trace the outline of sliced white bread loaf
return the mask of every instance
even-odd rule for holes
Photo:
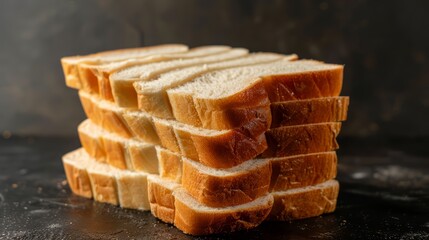
[[[255,53],[236,59],[216,62],[216,63],[205,64],[179,69],[161,74],[157,79],[150,81],[143,81],[135,82],[134,85],[138,98],[138,104],[140,109],[156,117],[168,119],[174,118],[166,91],[171,88],[177,87],[186,83],[203,74],[216,70],[228,68],[272,62],[282,60],[293,60],[297,59],[297,55],[283,55],[271,53]]]
[[[78,131],[81,143],[83,147],[89,155],[98,161],[107,163],[111,166],[121,169],[126,169],[134,171],[141,171],[151,173],[158,173],[158,163],[155,149],[155,145],[132,139],[128,139],[107,131],[98,126],[88,119],[81,123],[78,128]]]
[[[105,164],[100,163],[88,155],[84,149],[78,149],[63,156],[63,163],[66,174],[71,190],[77,195],[89,198],[93,197],[96,201],[118,205],[124,208],[130,208],[144,210],[150,209],[147,186],[147,173],[139,172],[140,173],[124,170],[120,170],[112,168]]]
[[[270,193],[245,204],[218,208],[206,206],[195,199],[183,188],[179,184],[162,179],[155,175],[150,175],[112,168],[93,159],[81,148],[63,156],[63,161],[68,181],[72,190],[75,194],[89,198],[93,196],[96,201],[114,204],[126,208],[133,208],[143,210],[150,208],[155,216],[166,222],[172,223],[186,234],[201,235],[236,231],[256,227],[267,218],[271,220],[289,220],[317,216],[334,210],[339,187],[337,181],[332,180],[312,186]]]
[[[200,202],[208,206],[214,207],[229,206],[241,204],[254,200],[267,192],[269,188],[284,190],[289,188],[306,186],[316,184],[334,178],[336,173],[336,157],[332,152],[294,156],[287,158],[255,159],[247,161],[237,166],[226,169],[211,168],[157,146],[157,158],[154,153],[154,146],[146,143],[142,143],[134,140],[121,138],[105,131],[90,122],[90,120],[86,120],[78,128],[82,144],[88,153],[99,152],[105,153],[106,163],[116,168],[158,173],[158,160],[161,177],[180,183],[195,198]],[[101,144],[92,144],[100,140]]]
[[[78,69],[78,64],[89,64],[96,65],[105,63],[116,62],[126,60],[132,58],[139,58],[157,54],[178,53],[187,51],[188,47],[184,45],[180,44],[165,44],[167,45],[162,45],[138,48],[125,49],[108,51],[82,56],[62,57],[61,62],[66,81],[66,85],[72,88],[80,89],[83,87],[81,81]]]
[[[137,81],[149,81],[154,78],[163,73],[176,69],[190,66],[216,62],[224,60],[232,59],[244,56],[248,54],[248,50],[241,48],[234,48],[228,51],[224,51],[206,56],[189,59],[180,59],[168,61],[138,65],[123,69],[110,75],[110,82],[114,99],[118,106],[130,108],[137,108],[138,106],[136,92],[132,84]]]
[[[339,185],[337,181],[331,180],[312,186],[271,193],[246,204],[219,208],[206,206],[195,199],[183,188],[176,183],[162,179],[157,176],[152,176],[148,179],[149,193],[155,195],[149,197],[157,202],[151,202],[151,208],[156,205],[156,209],[151,209],[155,216],[164,221],[173,224],[184,232],[193,235],[202,235],[231,232],[240,230],[253,228],[259,225],[263,220],[289,220],[313,217],[334,211],[336,206],[336,201],[339,189]],[[152,188],[157,189],[152,192]],[[174,201],[174,205],[170,204]]]
[[[198,202],[176,183],[167,181],[153,175],[148,178],[148,186],[151,211],[154,216],[165,222],[173,224],[181,230],[186,233],[194,235],[203,235],[216,233],[229,232],[253,228],[259,225],[268,215],[273,204],[273,197],[268,194],[253,201],[246,204],[220,208],[209,207]]]
[[[80,91],[81,100],[88,117],[95,123],[109,131],[129,136],[130,128],[136,137],[146,142],[156,144],[160,141],[162,146],[172,151],[180,153],[184,156],[200,162],[209,166],[219,168],[226,168],[234,166],[264,153],[263,157],[276,157],[334,150],[338,147],[335,139],[340,129],[340,123],[329,123],[306,125],[301,125],[272,129],[255,137],[250,134],[236,130],[226,130],[218,131],[194,127],[171,120],[164,120],[151,117],[142,111],[127,111],[106,101],[100,101],[95,97]],[[269,138],[270,149],[266,151],[268,145],[265,138]]]
[[[307,186],[315,185],[335,178],[337,173],[337,156],[335,151],[315,153],[276,158],[256,159],[250,161],[265,161],[271,163],[271,178],[269,190],[272,191],[281,191],[289,189],[306,187]],[[160,147],[156,147],[158,162],[159,160],[159,176],[163,179],[181,184],[183,175],[187,177],[193,175],[184,173],[182,156],[167,149]],[[201,164],[194,162],[194,164],[188,166],[188,168],[193,168],[192,172],[199,171]],[[201,165],[206,169],[210,169],[211,168]],[[187,181],[196,181],[192,178]],[[212,171],[219,170],[220,169],[215,169]],[[243,167],[245,164],[241,164]]]
[[[246,126],[256,120],[271,123],[271,115],[268,109],[271,102],[338,96],[342,87],[343,65],[323,64],[319,62],[306,60],[298,61],[279,61],[271,63],[215,71],[198,77],[191,82],[184,85],[167,91],[174,116],[178,121],[192,125],[212,129],[229,129]]]
[[[160,51],[155,51],[147,52],[147,54],[142,54],[119,61],[98,64],[88,63],[82,63],[78,64],[79,75],[82,83],[82,89],[90,93],[99,94],[102,98],[110,101],[114,101],[111,90],[109,78],[112,73],[131,66],[178,59],[185,59],[206,56],[213,54],[216,54],[230,50],[230,47],[226,46],[204,46],[200,47],[194,48],[186,52],[170,53],[163,48],[158,48]]]
[[[79,91],[79,95],[84,109],[87,116],[89,118],[98,125],[108,130],[124,137],[128,137],[135,136],[145,141],[156,144],[161,143],[155,130],[152,116],[142,111],[128,111],[113,104],[107,101],[102,100],[94,95],[89,94],[83,91]],[[346,120],[349,100],[349,97],[334,97],[332,98],[322,98],[294,101],[288,101],[271,104],[271,112],[273,119],[271,126],[273,128],[283,126],[323,122],[336,122]]]

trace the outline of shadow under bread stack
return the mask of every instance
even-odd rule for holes
[[[63,156],[64,167],[70,187],[75,194],[126,208],[150,210],[154,216],[165,222],[173,224],[183,232],[194,235],[225,233],[257,227],[263,221],[275,220],[282,221],[312,217],[335,211],[339,187],[335,179],[337,171],[336,138],[340,131],[342,121],[346,120],[349,98],[340,96],[343,78],[343,66],[311,60],[298,60],[298,56],[269,53],[249,53],[247,49],[224,46],[207,46],[191,48],[177,43],[150,47],[109,51],[83,56],[65,57],[61,60],[67,86],[77,89],[84,110],[88,118],[77,127],[82,147]]]

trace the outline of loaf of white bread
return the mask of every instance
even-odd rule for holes
[[[109,51],[83,56],[65,57],[61,59],[67,86],[77,89],[84,110],[88,118],[79,125],[78,131],[82,147],[63,156],[63,162],[68,182],[75,194],[102,202],[140,210],[150,210],[154,216],[165,222],[173,224],[183,232],[194,235],[225,233],[257,227],[262,222],[268,220],[292,220],[318,216],[335,210],[339,187],[335,179],[337,171],[336,139],[341,127],[341,122],[346,120],[349,98],[340,96],[343,78],[343,66],[311,60],[298,60],[298,56],[272,53],[250,53],[247,49],[224,46],[207,46],[192,48],[179,44],[170,44],[148,47]]]

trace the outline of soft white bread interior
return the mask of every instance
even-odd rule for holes
[[[134,172],[126,170],[119,170],[98,162],[87,154],[84,149],[78,149],[63,156],[63,161],[64,167],[68,181],[72,190],[75,194],[89,198],[93,197],[96,201],[119,205],[124,208],[130,208],[144,210],[150,209],[147,188],[147,173],[139,172]]]
[[[191,49],[189,51],[176,53],[163,53],[148,55],[144,57],[133,58],[122,61],[96,65],[90,64],[79,64],[78,67],[80,76],[83,83],[83,89],[89,92],[93,92],[100,95],[104,99],[111,101],[114,101],[112,90],[110,83],[110,75],[115,72],[137,65],[141,65],[177,59],[187,59],[212,55],[213,54],[217,54],[231,50],[231,47],[225,46],[204,46]]]
[[[240,124],[244,126],[255,119],[247,116],[255,112],[242,109],[252,109],[266,106],[273,102],[302,99],[338,96],[341,90],[343,65],[323,64],[317,61],[301,60],[298,61],[281,61],[265,64],[221,70],[205,74],[182,86],[167,90],[174,117],[181,122],[206,128],[217,129],[231,128]],[[229,111],[242,117],[242,122],[237,123],[237,119],[230,117],[231,113],[224,114]],[[269,120],[271,116],[258,115],[257,117]],[[262,114],[270,114],[269,110]]]
[[[121,70],[110,75],[110,82],[114,99],[117,105],[123,107],[134,108],[138,107],[137,100],[137,95],[133,85],[134,82],[139,81],[149,81],[153,78],[165,72],[180,68],[207,63],[216,62],[221,60],[234,59],[248,54],[248,49],[234,48],[227,51],[220,51],[219,53],[206,56],[189,59],[180,59],[155,63],[152,63],[134,66]],[[214,48],[214,46],[206,48]]]
[[[138,97],[138,104],[140,109],[147,112],[156,117],[170,119],[174,118],[166,91],[171,88],[177,87],[186,83],[203,74],[216,70],[241,66],[252,65],[277,61],[282,60],[293,60],[297,59],[297,55],[283,55],[271,53],[256,53],[245,56],[236,59],[220,61],[213,63],[205,64],[189,67],[167,72],[160,75],[157,79],[150,81],[143,81],[135,82],[134,84]]]
[[[187,52],[188,48],[186,45],[178,44],[167,44],[163,45],[153,46],[148,47],[136,48],[125,49],[108,51],[82,56],[62,57],[61,62],[66,81],[66,85],[72,88],[81,89],[82,87],[81,79],[79,74],[78,67],[79,64],[87,64],[96,65],[105,63],[116,62],[126,60],[130,58],[138,58],[145,57],[149,55],[171,53]]]

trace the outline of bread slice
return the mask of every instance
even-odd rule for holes
[[[274,203],[271,211],[267,219],[268,220],[286,221],[307,218],[317,216],[335,211],[337,199],[339,191],[339,183],[335,180],[330,180],[326,182],[312,186],[284,191],[272,192],[271,194],[274,198]]]
[[[337,150],[339,146],[336,140],[336,138],[340,131],[341,127],[341,122],[336,122],[334,123],[320,123],[301,125],[281,127],[268,130],[265,134],[268,147],[260,156],[264,158],[275,157],[280,157],[312,153]]]
[[[132,139],[123,138],[113,133],[111,133],[99,127],[90,120],[86,120],[79,125],[78,130],[79,135],[82,145],[90,156],[99,161],[104,162],[114,167],[121,169],[127,169],[135,171],[141,171],[151,173],[158,173],[158,162],[154,145]]]
[[[200,163],[190,160],[186,158],[182,158],[183,163],[182,178],[182,187],[196,200],[204,205],[211,207],[225,207],[243,204],[250,202],[266,194],[269,189],[271,177],[271,166],[269,161],[263,159],[249,160],[244,163],[234,167],[226,169],[218,169],[207,167]]]
[[[184,189],[194,198],[199,202],[210,207],[219,207],[232,206],[246,203],[252,201],[270,191],[282,191],[295,188],[300,188],[318,184],[335,178],[337,171],[337,158],[334,151],[293,156],[289,157],[260,159],[253,159],[234,167],[226,169],[217,169],[208,167],[162,148],[158,147],[157,151],[159,158],[161,168],[160,173],[161,178],[181,184]]]
[[[206,206],[193,199],[184,189],[176,188],[173,194],[175,198],[175,210],[174,225],[185,233],[193,235],[204,235],[220,233],[227,233],[254,228],[258,226],[268,216],[273,204],[273,197],[269,194],[261,197],[251,202],[245,204],[229,207],[215,208]]]
[[[165,222],[173,224],[174,222],[175,210],[175,206],[174,204],[175,200],[173,194],[174,190],[180,187],[180,184],[170,181],[166,181],[162,179],[155,175],[148,176],[148,193],[151,213],[156,217]]]
[[[140,173],[124,170],[119,170],[98,162],[87,154],[84,149],[78,149],[63,156],[63,162],[68,182],[72,191],[77,195],[89,198],[93,197],[96,201],[118,205],[124,208],[128,208],[144,210],[148,210],[150,207],[148,199],[147,182],[148,173],[138,172]]]
[[[137,93],[139,108],[144,111],[156,117],[168,119],[172,119],[174,118],[166,91],[167,90],[184,84],[203,74],[216,70],[241,66],[252,65],[277,61],[282,60],[293,60],[297,59],[297,55],[283,55],[271,53],[255,53],[239,58],[225,61],[221,61],[213,63],[194,66],[171,71],[160,75],[157,79],[148,82],[144,81],[134,83],[134,87]]]
[[[148,143],[156,144],[160,142],[162,146],[174,152],[180,153],[184,156],[202,163],[208,166],[218,168],[227,168],[232,167],[261,154],[265,157],[277,157],[315,152],[329,151],[338,148],[335,138],[339,132],[341,124],[335,123],[314,124],[309,126],[301,125],[272,129],[267,132],[260,131],[258,136],[255,131],[251,133],[238,129],[220,131],[200,128],[195,127],[172,120],[166,120],[155,118],[141,111],[127,111],[106,101],[99,101],[96,97],[80,92],[81,100],[88,117],[95,123],[111,132],[119,133],[123,135],[132,135]],[[269,144],[271,149],[266,150]],[[270,140],[267,146],[267,139]]]
[[[334,211],[336,206],[336,201],[338,194],[339,186],[337,181],[331,180],[312,186],[270,193],[245,204],[220,208],[210,207],[200,203],[189,194],[186,190],[176,183],[167,181],[156,176],[152,176],[148,178],[149,186],[149,192],[154,195],[152,198],[157,200],[156,204],[151,205],[152,213],[156,212],[155,216],[166,222],[171,223],[184,232],[193,235],[203,235],[221,233],[228,233],[240,230],[253,228],[259,225],[263,220],[289,220],[313,217]],[[152,187],[156,190],[151,191]]]
[[[292,156],[266,159],[266,160],[271,162],[272,171],[270,187],[270,192],[285,191],[291,189],[302,188],[323,183],[336,178],[337,172],[337,156],[335,151],[329,151],[327,152],[323,152]]]
[[[347,114],[349,103],[349,97],[327,97],[325,98],[320,98],[301,100],[288,101],[272,103],[271,106],[271,113],[272,117],[271,128],[275,128],[285,126],[290,126],[314,123],[333,122],[339,122],[347,120]]]
[[[84,159],[85,155],[80,151],[75,151],[64,155],[62,159],[64,168],[66,175],[67,180],[70,188],[75,194],[86,198],[93,198],[91,183],[88,174],[87,169],[90,163]]]
[[[178,183],[180,184],[182,179],[182,173],[183,169],[182,156],[167,149],[163,148],[159,146],[155,146],[156,150],[159,168],[159,176],[163,179]]]
[[[141,53],[131,58],[120,61],[104,63],[101,64],[83,63],[78,64],[78,69],[82,84],[82,89],[90,93],[100,94],[102,98],[110,101],[114,101],[112,94],[109,78],[112,73],[131,66],[178,59],[185,59],[206,56],[219,53],[225,51],[227,51],[231,48],[227,46],[205,46],[191,49],[189,51],[171,52],[171,49],[167,48],[155,48],[154,51],[149,51],[144,54]]]
[[[271,164],[271,177],[269,191],[282,191],[295,188],[300,188],[318,184],[335,178],[337,173],[337,156],[335,151],[322,152],[275,158],[255,159],[249,161],[264,161]],[[182,156],[167,149],[160,147],[156,147],[159,164],[159,173],[161,178],[181,184],[183,175],[188,176],[193,176],[190,174],[183,174],[183,163]],[[211,169],[193,161],[194,164],[188,165],[188,168],[192,168],[191,172],[200,172],[200,165],[204,169]],[[205,188],[205,182],[200,181],[200,187]],[[240,165],[241,169],[246,163]],[[219,169],[212,169],[210,171],[216,171]],[[192,177],[189,181],[195,181]],[[223,186],[219,185],[220,189]],[[189,162],[190,160],[185,161]]]
[[[267,147],[266,141],[264,133],[257,137],[254,137],[235,129],[219,131],[193,127],[189,125],[183,124],[176,121],[157,119],[153,119],[156,131],[161,140],[161,145],[169,150],[180,153],[184,156],[200,162],[207,166],[215,168],[227,168],[235,166],[243,162],[253,158],[265,151]],[[127,120],[131,119],[127,117]]]
[[[207,63],[218,62],[218,61],[232,59],[244,56],[248,54],[248,50],[241,48],[234,48],[228,51],[224,51],[217,54],[213,54],[208,56],[189,59],[180,59],[155,63],[146,64],[133,66],[111,74],[110,78],[110,82],[114,99],[117,105],[121,107],[134,108],[138,108],[137,99],[137,95],[133,85],[134,82],[139,81],[149,81],[161,74],[175,69]]]
[[[215,168],[229,168],[240,164],[259,155],[264,158],[289,156],[319,152],[330,151],[337,149],[338,145],[336,138],[339,133],[341,127],[341,123],[321,123],[282,127],[269,130],[259,138],[248,137],[247,135],[235,130],[223,131],[208,130],[194,127],[172,121],[155,119],[155,127],[161,140],[162,146],[174,152],[179,153],[188,158],[198,161],[207,166]]]
[[[189,49],[187,46],[180,44],[165,44],[167,45],[162,45],[139,48],[134,48],[117,50],[107,51],[102,52],[83,56],[62,57],[61,62],[66,81],[66,85],[72,88],[81,89],[83,86],[80,75],[79,76],[78,65],[80,64],[95,65],[126,60],[130,58],[138,58],[145,57],[151,55],[157,54],[174,53],[185,52]],[[85,78],[88,76],[84,75],[83,77]]]
[[[301,60],[297,61],[280,61],[272,63],[222,70],[203,75],[184,85],[167,91],[174,116],[178,121],[195,126],[220,130],[241,127],[252,123],[255,119],[267,121],[271,119],[270,111],[263,110],[271,104],[269,103],[293,100],[338,96],[342,87],[343,65],[325,64],[316,61]]]
[[[133,135],[128,127],[127,123],[122,116],[125,110],[121,108],[113,106],[115,105],[105,100],[104,101],[99,98],[95,95],[90,94],[83,91],[79,91],[79,97],[86,116],[90,119],[96,124],[106,130],[117,134],[123,137],[128,138],[134,137]],[[158,137],[152,127],[153,134],[151,135],[148,134],[146,140],[152,140],[148,142],[158,143],[159,141]]]

